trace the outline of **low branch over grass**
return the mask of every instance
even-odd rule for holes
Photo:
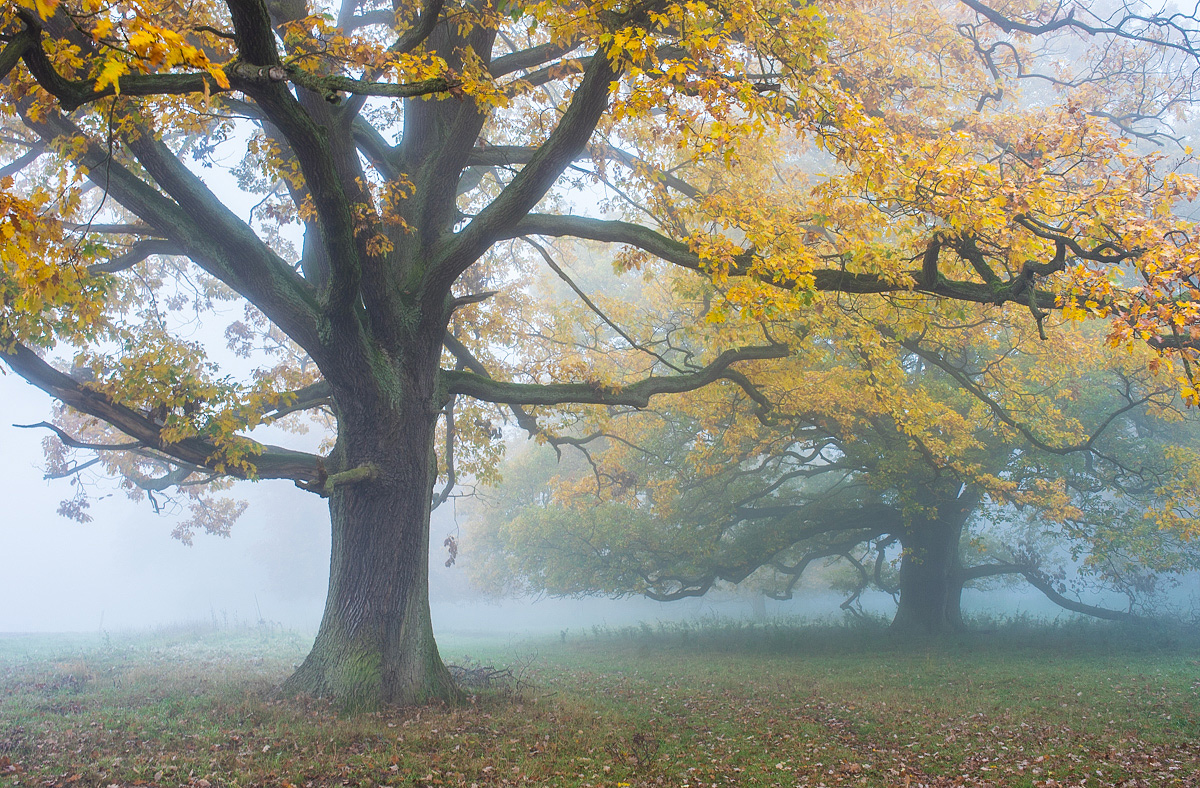
[[[85,388],[69,376],[55,369],[26,346],[16,343],[11,353],[4,355],[5,362],[23,378],[70,407],[106,422],[145,446],[153,448],[172,458],[191,465],[212,469],[221,464],[219,448],[201,438],[187,438],[172,443],[161,438],[162,425],[128,407],[114,402],[105,394]],[[235,467],[225,467],[224,472],[237,478],[284,479],[308,482],[315,481],[321,473],[322,458],[315,455],[260,443],[243,437],[250,449],[252,467],[249,471]]]

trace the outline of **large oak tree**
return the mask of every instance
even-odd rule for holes
[[[507,406],[525,428],[540,431],[539,409],[570,402],[642,407],[653,396],[738,377],[734,365],[789,352],[770,340],[655,359],[640,374],[601,379],[576,365],[522,352],[539,307],[525,297],[513,239],[571,237],[627,247],[628,267],[654,260],[746,286],[729,289],[725,309],[761,313],[781,298],[794,306],[815,291],[1027,305],[1036,320],[1053,307],[1113,318],[1114,341],[1145,340],[1177,362],[1184,396],[1196,400],[1191,362],[1196,342],[1195,249],[1186,229],[1169,211],[1196,187],[1109,133],[1120,97],[1023,106],[998,88],[1025,75],[1036,52],[984,13],[951,6],[761,1],[356,2],[330,6],[287,0],[175,3],[21,0],[0,10],[5,164],[0,172],[0,341],[7,366],[71,408],[54,427],[67,446],[89,447],[141,489],[227,477],[288,479],[329,500],[334,534],[329,597],[314,648],[287,687],[363,705],[455,695],[432,636],[426,590],[428,523],[439,469],[451,487],[463,437],[485,461],[492,430],[485,417],[455,418],[455,407]],[[247,319],[230,328],[233,346],[275,358],[244,383],[178,333],[180,305],[201,311],[224,299],[248,305]],[[765,162],[747,159],[759,139],[773,135],[808,141],[827,163],[824,182],[776,188],[753,180]],[[324,411],[337,428],[331,451],[321,456],[257,443],[244,430],[291,413]],[[608,212],[573,206],[572,190],[583,183],[613,199]],[[46,359],[56,345],[75,350],[69,375]],[[1139,88],[1172,84],[1149,64]],[[220,166],[233,148],[242,150],[230,180]],[[1113,272],[1119,263],[1138,273],[1135,286]]]

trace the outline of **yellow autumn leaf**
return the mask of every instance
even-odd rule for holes
[[[95,89],[100,92],[110,85],[113,87],[114,93],[120,94],[119,78],[123,75],[129,73],[129,68],[127,64],[123,62],[115,60],[108,60],[102,69],[97,79]]]
[[[99,42],[103,38],[109,34],[114,26],[112,21],[108,19],[101,19],[96,22],[92,32],[93,41]]]
[[[226,90],[230,89],[231,85],[225,72],[220,66],[210,66],[207,70],[208,72],[222,89]]]
[[[59,0],[18,0],[19,5],[27,9],[36,11],[41,19],[50,19],[54,14],[59,4]]]

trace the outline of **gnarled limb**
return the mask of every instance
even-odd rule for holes
[[[374,96],[404,98],[428,95],[450,90],[456,84],[451,80],[439,77],[408,84],[401,84],[359,80],[337,75],[315,74],[292,64],[286,66],[276,63],[259,65],[256,61],[234,63],[222,71],[225,81],[212,72],[142,74],[132,73],[122,75],[116,83],[100,86],[99,78],[67,79],[58,72],[41,46],[42,24],[33,14],[20,12],[27,28],[12,39],[0,54],[0,79],[22,58],[38,83],[55,97],[64,111],[70,112],[86,104],[118,94],[128,96],[159,96],[197,94],[210,95],[231,91],[246,92],[265,85],[288,83],[327,96],[341,91]]]
[[[965,302],[1000,305],[1010,301],[1033,304],[1035,308],[1048,310],[1061,307],[1060,297],[1031,285],[1034,277],[1062,270],[1067,246],[1078,258],[1106,264],[1136,256],[1138,250],[1124,250],[1107,241],[1088,248],[1029,217],[1024,217],[1023,225],[1033,233],[1061,244],[1054,258],[1046,263],[1027,262],[1020,273],[1006,281],[1001,279],[987,266],[972,239],[940,238],[926,250],[935,250],[946,244],[963,248],[965,257],[986,281],[980,282],[949,279],[937,272],[936,255],[926,253],[922,267],[886,277],[837,269],[817,269],[811,272],[811,285],[786,276],[775,276],[770,283],[784,289],[857,294],[876,294],[918,292]],[[704,272],[708,267],[688,245],[650,227],[625,221],[596,219],[588,217],[530,213],[502,236],[539,235],[576,238],[632,246],[685,269]],[[727,272],[730,277],[753,276],[758,254],[754,249],[748,249],[735,256]]]
[[[486,207],[451,241],[439,251],[438,260],[430,266],[423,285],[428,297],[438,298],[461,273],[481,256],[495,241],[505,237],[546,193],[570,163],[583,149],[608,105],[609,94],[619,73],[605,56],[591,62],[557,126],[527,164],[493,201]]]
[[[981,0],[958,0],[964,5],[1005,32],[1016,32],[1032,35],[1041,35],[1067,29],[1071,29],[1090,36],[1109,35],[1157,47],[1165,47],[1195,58],[1200,54],[1195,41],[1199,31],[1180,24],[1181,20],[1195,21],[1194,17],[1181,14],[1139,14],[1128,10],[1115,13],[1115,19],[1106,20],[1092,14],[1093,22],[1084,21],[1076,13],[1077,7],[1072,4],[1058,4],[1047,21],[1027,21],[1009,16],[993,8]],[[1134,25],[1141,25],[1148,31],[1174,33],[1178,38],[1174,40],[1132,29]]]
[[[786,346],[752,346],[733,350],[726,350],[710,363],[695,372],[643,379],[624,387],[608,388],[598,383],[522,384],[497,381],[472,373],[442,371],[443,381],[449,393],[465,394],[487,402],[522,405],[556,405],[568,403],[614,405],[626,405],[634,407],[646,407],[651,397],[661,394],[690,391],[722,378],[729,366],[739,361],[784,358],[791,352]]]
[[[105,421],[136,440],[138,444],[153,448],[174,459],[197,467],[210,468],[220,464],[218,447],[198,438],[188,438],[178,441],[166,441],[160,436],[164,428],[151,419],[127,407],[114,402],[105,394],[85,388],[69,376],[55,369],[22,344],[15,342],[11,353],[0,353],[0,358],[15,372],[26,380],[72,408]],[[315,455],[268,445],[244,438],[253,456],[251,471],[235,467],[226,467],[223,472],[239,478],[280,478],[308,482],[318,477],[323,459]]]
[[[1033,565],[996,562],[963,569],[961,575],[964,582],[981,578],[1008,575],[1021,575],[1031,585],[1053,602],[1066,610],[1106,620],[1119,621],[1133,621],[1138,617],[1130,611],[1121,611],[1089,604],[1066,596],[1054,587],[1053,581]]]
[[[168,198],[109,156],[107,148],[90,140],[77,125],[59,113],[49,113],[40,120],[25,117],[26,124],[48,141],[63,136],[86,142],[78,146],[77,163],[88,168],[88,177],[146,223],[146,233],[172,241],[203,269],[249,299],[311,355],[319,355],[320,346],[317,336],[317,304],[313,289],[238,218],[165,148],[164,144],[146,133],[129,144],[141,163],[175,199]],[[111,233],[142,232],[141,225],[101,225],[91,230]]]

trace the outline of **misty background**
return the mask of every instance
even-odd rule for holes
[[[73,494],[68,479],[43,479],[41,440],[49,434],[46,430],[13,427],[49,419],[51,399],[13,374],[0,376],[0,446],[0,632],[110,631],[200,621],[224,625],[268,623],[308,633],[319,623],[327,585],[330,542],[329,519],[325,501],[286,482],[239,482],[230,493],[251,503],[227,539],[198,533],[191,547],[170,537],[175,518],[155,514],[148,503],[129,501],[113,479],[106,481],[111,496],[93,503],[93,521],[82,525],[55,513],[60,501]],[[621,626],[643,622],[713,617],[748,618],[756,614],[750,595],[719,594],[671,603],[659,603],[639,597],[620,598],[495,600],[472,590],[464,566],[444,567],[446,535],[458,536],[463,506],[456,512],[452,500],[434,513],[431,534],[431,592],[433,623],[437,632],[554,634],[599,625]],[[1061,611],[1035,591],[995,589],[964,594],[964,610],[978,614],[1056,617]],[[787,602],[765,601],[765,615],[841,620],[840,594],[820,591]],[[891,598],[878,593],[863,600],[866,611],[891,615]]]
[[[98,632],[196,622],[230,625],[266,623],[314,633],[323,609],[329,574],[330,524],[326,501],[285,481],[237,482],[227,495],[250,502],[227,539],[198,532],[190,547],[170,536],[178,517],[154,513],[149,503],[129,501],[116,479],[105,479],[92,496],[91,522],[82,524],[56,514],[60,502],[74,494],[68,478],[45,480],[41,441],[52,433],[45,429],[19,429],[13,426],[50,420],[52,399],[0,365],[0,632]],[[467,507],[455,509],[453,498],[433,513],[430,534],[430,592],[434,632],[555,634],[600,625],[622,626],[642,622],[705,618],[797,617],[839,622],[847,615],[840,608],[844,593],[797,589],[796,598],[785,602],[717,591],[698,598],[662,604],[642,597],[566,599],[495,599],[472,589],[463,563],[447,568],[444,538],[454,535],[466,555],[471,549],[459,529]],[[1023,583],[1015,587],[963,591],[964,614],[1055,618],[1072,616]],[[256,200],[243,194],[230,174],[208,169],[204,177],[221,186],[228,203],[242,213]],[[204,329],[198,316],[186,317],[191,332],[216,349],[224,343],[215,327],[233,312],[218,306]],[[861,608],[890,618],[896,607],[889,595],[873,590],[862,593]],[[1171,595],[1174,604],[1184,610],[1200,610],[1200,588],[1193,582]],[[318,435],[270,435],[265,441],[314,450]],[[585,213],[595,213],[605,194],[600,188],[586,188],[574,195]],[[222,368],[245,378],[257,361],[221,355]],[[238,151],[246,140],[236,136],[224,144]],[[1089,600],[1121,607],[1123,598]]]

